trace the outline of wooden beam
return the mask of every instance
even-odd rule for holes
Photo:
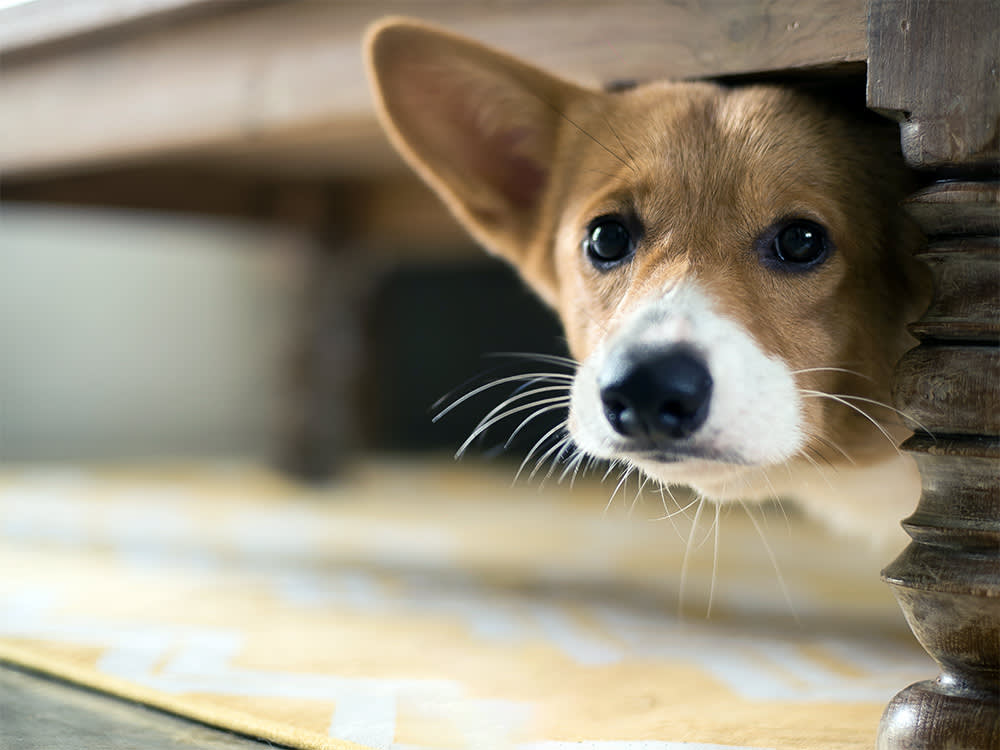
[[[360,35],[367,24],[386,13],[400,13],[442,23],[582,82],[601,83],[616,79],[684,78],[802,67],[865,59],[865,0],[776,0],[765,5],[726,0],[609,3],[591,0],[540,3],[443,0],[380,0],[368,3],[287,0],[283,2],[222,4],[226,12],[184,14],[168,24],[122,26],[117,32],[82,38],[50,33],[43,47],[32,46],[28,30],[7,42],[0,85],[0,171],[6,177],[35,176],[181,155],[239,161],[258,158],[253,168],[281,168],[281,158],[260,161],[260,154],[292,154],[289,164],[322,173],[397,168],[374,121],[360,53]],[[0,11],[0,29],[7,15],[17,8]]]
[[[0,10],[0,48],[5,54],[22,53],[26,50],[102,34],[124,33],[137,27],[166,22],[179,16],[220,10],[225,4],[216,0],[88,0],[84,3],[77,0],[29,0]]]
[[[266,175],[186,166],[149,166],[67,176],[54,179],[17,182],[4,186],[3,198],[6,203],[25,202],[116,208],[232,217],[285,224],[312,231],[321,230],[335,214],[339,232],[377,255],[393,258],[466,256],[474,245],[437,198],[423,183],[408,173],[382,178],[354,179],[347,181],[303,179],[269,179]]]

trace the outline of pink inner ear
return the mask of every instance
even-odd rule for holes
[[[548,177],[548,169],[539,156],[548,150],[547,111],[533,93],[519,87],[512,81],[498,81],[496,77],[476,71],[428,68],[434,75],[412,76],[420,67],[411,68],[410,90],[404,94],[412,123],[417,127],[428,150],[421,155],[430,162],[430,166],[455,175],[459,181],[455,189],[472,188],[472,193],[458,197],[467,200],[483,194],[479,186],[500,200],[492,206],[475,206],[479,210],[494,213],[510,210],[519,212],[531,208],[539,199]]]
[[[523,126],[492,134],[481,141],[481,147],[470,143],[468,148],[473,149],[472,159],[476,169],[504,196],[515,209],[523,210],[532,206],[539,199],[549,174],[537,161],[519,152],[519,148],[525,141],[538,136],[537,132]]]

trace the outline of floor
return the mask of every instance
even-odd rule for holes
[[[743,507],[684,515],[686,495],[646,494],[601,478],[512,484],[510,468],[387,460],[358,465],[344,481],[319,488],[295,485],[253,466],[24,467],[0,471],[0,570],[17,571],[0,577],[0,750],[261,748],[267,745],[205,729],[205,723],[296,747],[342,747],[342,741],[397,750],[517,748],[521,750],[673,746],[784,750],[870,750],[883,706],[899,688],[936,672],[907,631],[897,605],[876,573],[890,555],[832,536],[791,509]],[[40,672],[126,695],[189,717],[186,721],[35,676]]]
[[[0,750],[251,750],[277,747],[271,743],[263,743],[240,737],[160,712],[17,669],[0,666]]]

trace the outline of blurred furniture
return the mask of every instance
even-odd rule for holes
[[[937,300],[914,330],[923,342],[901,364],[898,392],[903,406],[934,431],[938,439],[915,438],[908,443],[924,470],[925,494],[906,527],[915,541],[886,572],[920,641],[942,665],[942,676],[898,695],[884,717],[879,743],[883,748],[996,747],[1000,745],[1000,502],[998,495],[997,349],[1000,331],[996,308],[998,211],[1000,6],[991,0],[957,0],[947,3],[894,0],[657,3],[555,2],[229,2],[206,0],[39,0],[1,11],[0,158],[4,198],[231,214],[293,224],[320,238],[310,327],[298,366],[300,397],[291,413],[291,462],[301,472],[324,473],[349,423],[330,430],[358,358],[350,322],[362,282],[378,251],[413,252],[461,246],[454,226],[426,193],[404,174],[379,133],[372,116],[358,44],[362,28],[379,15],[392,11],[437,21],[584,82],[752,74],[778,71],[868,73],[869,105],[901,120],[905,154],[912,164],[943,179],[911,202],[931,240],[926,255],[940,285]]]

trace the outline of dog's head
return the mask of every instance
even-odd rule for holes
[[[569,426],[577,446],[597,457],[627,460],[662,481],[689,483],[717,499],[745,493],[753,470],[797,461],[864,462],[895,449],[873,423],[892,416],[873,405],[888,400],[887,386],[894,362],[910,344],[904,325],[926,302],[925,284],[910,255],[919,237],[897,207],[909,184],[889,127],[854,121],[801,94],[766,85],[732,89],[709,83],[654,83],[615,93],[584,89],[474,42],[414,22],[388,21],[373,27],[367,39],[369,67],[382,123],[404,158],[434,188],[477,241],[512,264],[562,319],[573,356],[580,362],[572,390]]]

